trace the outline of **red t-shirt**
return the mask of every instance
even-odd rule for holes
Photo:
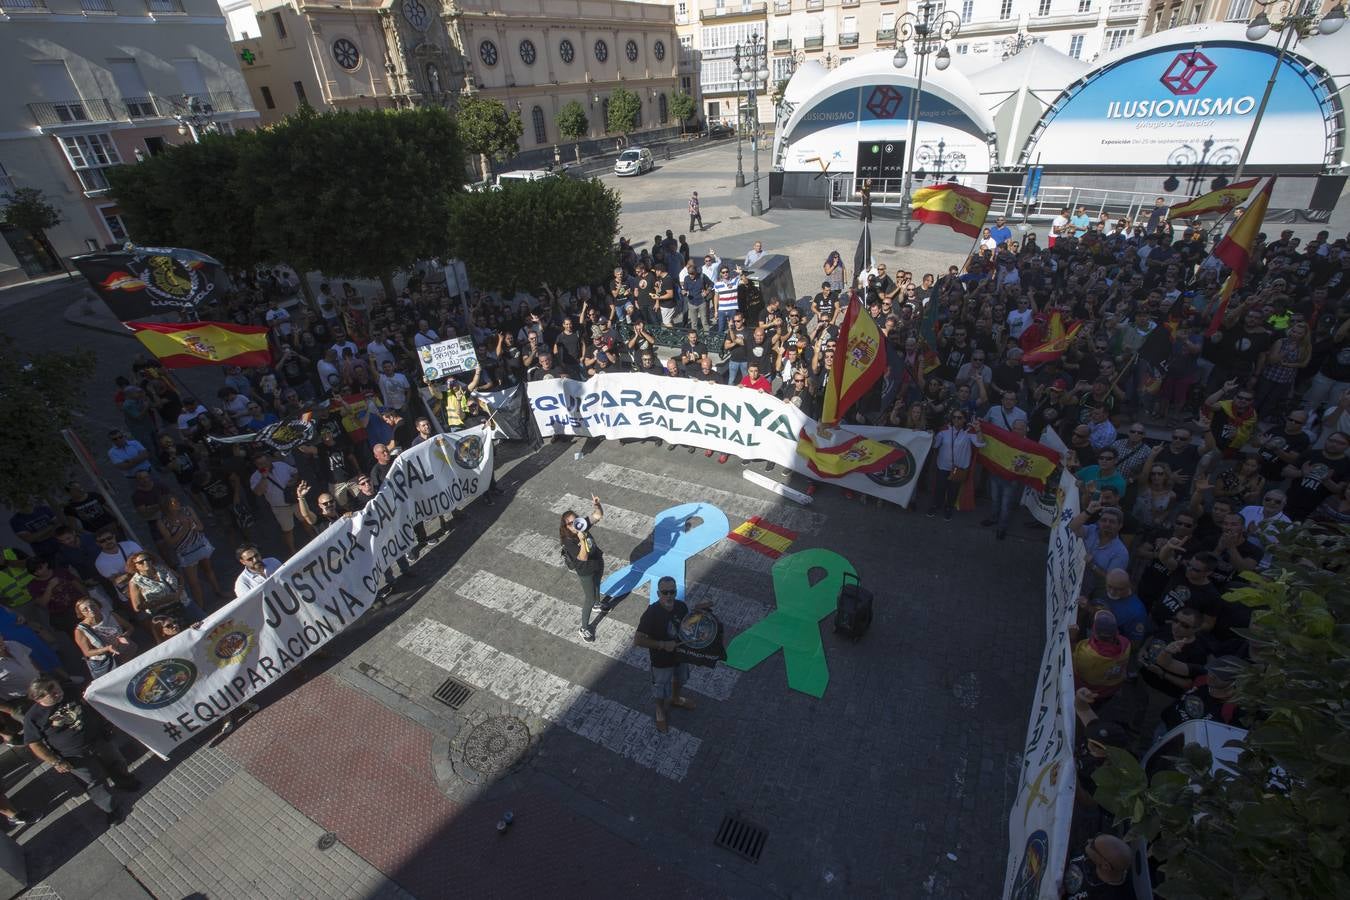
[[[748,375],[745,375],[740,382],[740,387],[747,387],[767,393],[772,394],[771,383],[769,379],[761,375],[758,379],[752,381]]]

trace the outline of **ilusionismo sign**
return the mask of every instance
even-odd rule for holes
[[[1160,48],[1112,63],[1056,104],[1026,158],[1051,166],[1146,167],[1158,169],[1235,164],[1247,140],[1258,104],[1273,64],[1274,48],[1256,44],[1216,43],[1197,51],[1193,46]],[[1290,55],[1281,66],[1260,131],[1252,148],[1248,164],[1320,167],[1325,159],[1327,130],[1316,77],[1308,78],[1302,61]]]

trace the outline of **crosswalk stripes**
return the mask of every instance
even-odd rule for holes
[[[778,525],[794,530],[815,531],[822,527],[827,517],[823,514],[773,500],[760,499],[699,484],[697,488],[697,499],[719,507],[731,517],[736,516],[743,518],[759,515]],[[690,484],[685,482],[631,468],[610,463],[599,463],[585,475],[587,479],[601,482],[612,487],[620,487],[681,503],[689,502],[691,498]]]
[[[475,686],[570,731],[677,783],[684,779],[702,744],[699,738],[671,725],[666,735],[655,731],[651,713],[639,712],[517,658],[443,624],[425,618],[399,641],[399,647]]]
[[[650,667],[649,651],[633,645],[635,628],[609,615],[598,624],[595,642],[585,642],[577,632],[580,621],[579,607],[482,570],[476,572],[455,591],[461,597],[488,609],[505,614],[528,625],[646,672]],[[740,675],[738,670],[719,666],[710,668],[692,667],[688,688],[718,700],[728,700]]]

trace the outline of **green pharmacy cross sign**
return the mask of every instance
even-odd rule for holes
[[[240,54],[241,59],[250,66],[255,64],[256,56],[251,49],[245,48]]]

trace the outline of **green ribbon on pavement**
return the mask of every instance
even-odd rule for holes
[[[726,665],[747,672],[782,648],[789,688],[820,698],[824,693],[830,679],[818,623],[835,610],[845,574],[856,575],[856,571],[846,559],[833,551],[817,548],[782,556],[771,569],[777,608],[765,618],[738,636],[728,645]],[[812,585],[811,570],[823,570],[824,575]]]

